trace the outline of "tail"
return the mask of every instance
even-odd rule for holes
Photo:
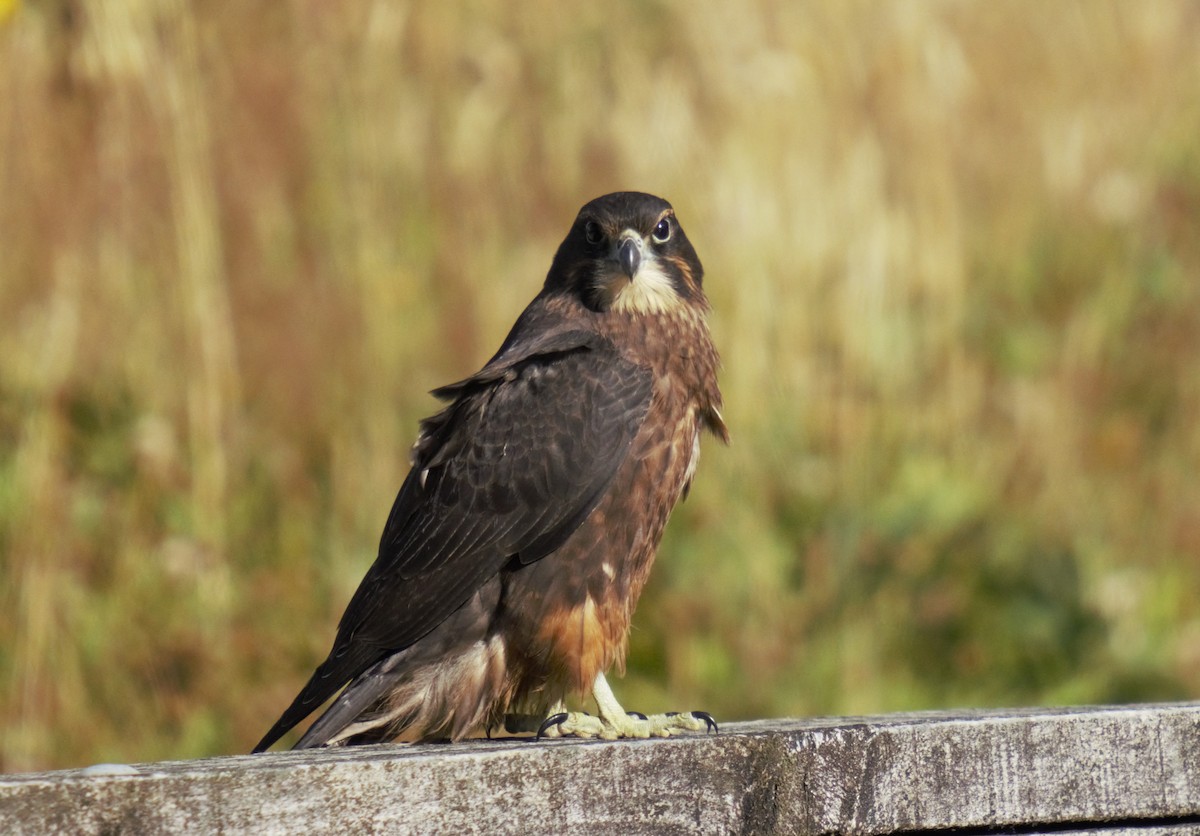
[[[402,709],[380,710],[406,673],[402,664],[405,653],[401,651],[381,661],[357,677],[336,700],[309,728],[296,744],[295,749],[311,748],[350,741],[356,743],[379,742],[389,737],[388,732],[404,713]]]
[[[292,728],[304,719],[374,661],[364,650],[374,655],[378,652],[366,647],[343,646],[334,649],[329,656],[314,672],[306,685],[267,733],[253,749],[252,753],[264,752]]]
[[[296,750],[331,745],[383,742],[404,734],[405,740],[462,739],[472,732],[499,723],[514,696],[514,686],[506,662],[501,640],[471,642],[465,650],[416,646],[397,651],[371,665],[356,677],[295,745]],[[262,752],[333,693],[328,683],[321,689],[320,667],[310,683],[253,751]]]

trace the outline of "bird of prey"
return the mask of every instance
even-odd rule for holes
[[[261,752],[335,694],[341,693],[298,741],[296,748],[401,740],[457,739],[492,729],[607,738],[666,736],[672,731],[716,728],[704,711],[647,716],[621,709],[606,680],[606,671],[624,666],[628,629],[671,510],[686,493],[695,473],[703,429],[728,442],[717,381],[719,358],[708,331],[700,261],[668,201],[648,194],[621,191],[585,204],[553,259],[543,288],[519,317],[496,355],[473,376],[433,391],[447,406],[421,423],[410,468],[385,525],[377,556],[340,620],[332,651],[254,751]],[[599,713],[564,712],[565,699],[591,691]]]

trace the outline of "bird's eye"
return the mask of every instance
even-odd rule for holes
[[[589,221],[585,223],[584,230],[585,238],[588,243],[592,245],[598,245],[603,239],[603,232],[599,225],[593,221]]]
[[[653,237],[656,242],[661,244],[669,240],[671,233],[671,225],[669,219],[663,218],[655,227],[653,231]]]

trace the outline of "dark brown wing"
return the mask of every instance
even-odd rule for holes
[[[262,751],[349,681],[382,658],[417,641],[467,601],[486,582],[514,558],[528,564],[558,548],[596,506],[610,484],[648,410],[653,382],[648,370],[624,360],[608,343],[581,334],[538,341],[549,352],[533,354],[505,349],[476,376],[438,392],[456,398],[444,411],[424,422],[413,467],[397,497],[381,539],[379,555],[343,614],[334,648],[299,695],[254,751]]]

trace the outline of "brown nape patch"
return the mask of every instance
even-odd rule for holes
[[[691,264],[684,258],[678,255],[671,255],[666,258],[679,270],[682,287],[677,288],[677,292],[688,298],[702,297],[701,288],[693,272]]]
[[[580,606],[559,609],[549,613],[542,621],[538,634],[538,646],[547,648],[551,664],[560,667],[557,673],[573,692],[582,693],[589,689],[598,673],[611,667],[618,648],[600,621],[598,608],[593,598],[589,595]]]

